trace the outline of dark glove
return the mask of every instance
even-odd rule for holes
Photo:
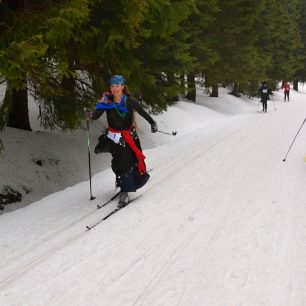
[[[151,124],[151,131],[152,133],[156,133],[158,129],[157,124],[155,121]]]

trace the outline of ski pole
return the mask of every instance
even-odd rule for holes
[[[274,107],[275,111],[276,110],[276,106],[275,105],[273,96],[272,95],[272,100]]]
[[[92,191],[91,176],[91,166],[90,149],[90,144],[89,127],[89,121],[88,119],[86,120],[87,124],[87,132],[88,148],[88,157],[89,173],[90,189],[90,200],[92,200],[96,198],[92,195]]]
[[[288,154],[291,149],[292,146],[295,141],[295,140],[297,137],[297,136],[299,133],[306,120],[306,118],[305,118],[297,133],[294,138],[291,144],[285,157],[283,160],[284,163],[286,160],[286,158]]]
[[[171,133],[158,130],[157,131],[157,132],[169,135],[176,136],[177,132],[178,131],[175,131],[171,132]]]
[[[259,108],[260,98],[258,98],[258,111],[259,113]]]

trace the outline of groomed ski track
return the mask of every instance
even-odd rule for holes
[[[257,111],[257,104],[253,103],[252,111],[215,123],[160,148],[156,148],[145,152],[153,170],[149,183],[137,193],[142,197],[90,231],[86,232],[85,225],[95,221],[112,210],[116,202],[99,210],[95,209],[97,201],[88,201],[88,181],[50,196],[21,210],[2,216],[0,224],[0,305],[62,305],[137,306],[151,305],[180,306],[268,305],[289,306],[304,305],[306,298],[306,166],[303,158],[306,154],[306,125],[301,131],[286,161],[282,161],[298,129],[306,116],[306,94],[291,93],[291,102],[283,103],[281,99],[274,101],[277,111],[270,102],[267,115]],[[101,201],[112,195],[113,189],[112,171],[108,170],[94,177],[93,190],[99,190],[96,195]],[[34,211],[39,220],[31,218]],[[70,195],[68,202],[62,198]]]

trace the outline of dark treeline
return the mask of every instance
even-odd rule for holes
[[[241,92],[251,94],[257,90],[258,82],[266,80],[273,84],[282,80],[295,82],[304,81],[306,74],[306,12],[306,0],[300,0],[132,0],[0,0],[0,83],[6,83],[6,92],[4,100],[0,102],[0,130],[7,126],[31,131],[28,115],[28,93],[32,94],[40,105],[40,121],[45,128],[61,127],[75,130],[82,122],[84,108],[93,107],[103,91],[107,88],[107,82],[111,74],[123,74],[128,81],[129,90],[157,112],[176,102],[178,96],[185,96],[195,101],[196,80],[204,80],[205,86],[210,87],[212,96],[217,96],[219,84],[230,86],[236,96]]]

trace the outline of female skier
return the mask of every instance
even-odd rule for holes
[[[290,86],[291,85],[287,82],[286,81],[282,87],[284,90],[284,102],[286,102],[286,97],[288,102],[289,102]]]
[[[151,126],[151,132],[157,133],[157,124],[153,119],[142,107],[138,101],[129,94],[125,86],[125,78],[120,75],[115,75],[110,78],[110,92],[105,92],[99,102],[96,106],[96,110],[92,113],[87,113],[87,119],[97,120],[105,111],[107,117],[108,127],[104,133],[99,137],[97,145],[95,149],[95,153],[101,153],[108,152],[112,154],[112,158],[111,167],[116,176],[116,186],[120,188],[119,200],[118,205],[120,207],[127,205],[129,201],[128,192],[133,192],[145,185],[150,177],[146,170],[146,166],[144,161],[145,157],[142,151],[139,138],[137,134],[134,122],[134,111],[138,112]]]

